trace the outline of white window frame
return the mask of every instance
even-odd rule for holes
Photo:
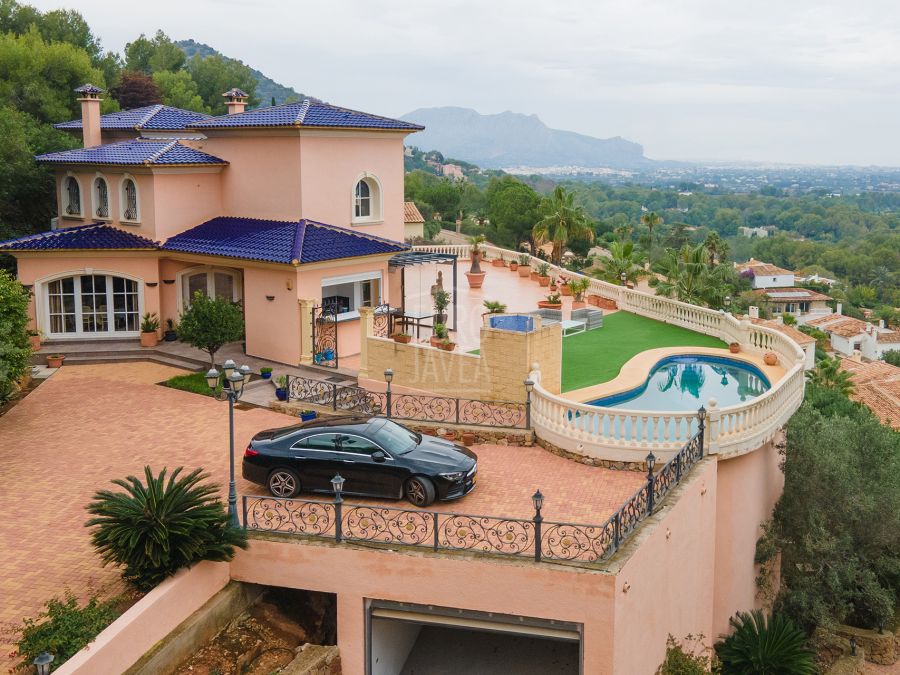
[[[326,296],[324,291],[325,287],[354,283],[354,292],[352,304],[355,309],[337,314],[337,321],[349,320],[359,318],[358,308],[362,305],[363,300],[362,287],[362,282],[377,280],[379,284],[379,296],[373,300],[372,308],[382,303],[384,288],[383,274],[381,270],[346,275],[322,278],[320,284],[320,300]]]
[[[55,340],[116,339],[127,337],[140,337],[140,325],[137,331],[122,331],[86,332],[82,330],[81,285],[80,277],[88,275],[107,277],[107,326],[114,326],[114,307],[112,277],[118,277],[137,283],[138,323],[144,312],[144,281],[132,275],[112,270],[100,270],[89,268],[84,268],[55,274],[35,280],[34,288],[36,313],[39,323],[39,328],[44,335]],[[69,277],[74,277],[76,331],[72,333],[55,333],[51,332],[48,284]]]
[[[112,217],[111,198],[109,186],[109,182],[105,176],[101,173],[97,173],[93,179],[91,185],[91,210],[92,218],[102,221],[111,221]],[[100,204],[97,187],[100,180],[106,185],[106,206],[107,216],[102,216],[97,214]]]
[[[67,172],[61,181],[61,185],[60,214],[62,218],[80,219],[84,219],[84,211],[85,205],[84,192],[77,176],[71,172]],[[68,184],[70,179],[75,181],[78,188],[79,202],[79,213],[69,213],[69,195]]]
[[[351,224],[359,225],[368,224],[378,224],[383,222],[383,191],[381,183],[376,175],[368,172],[358,175],[352,185],[351,192],[350,218]],[[370,212],[369,216],[361,217],[356,217],[356,190],[357,186],[361,181],[365,182],[369,188],[369,195]]]
[[[130,224],[139,224],[141,221],[141,206],[140,191],[137,180],[131,174],[124,174],[119,182],[119,215],[121,223]],[[127,204],[125,185],[129,179],[133,183],[135,191],[135,218],[127,219],[125,215]]]
[[[203,265],[183,269],[176,273],[177,301],[176,305],[179,316],[188,308],[186,283],[188,278],[203,271],[207,274],[207,297],[214,297],[215,287],[214,283],[215,273],[230,274],[233,280],[233,302],[239,302],[243,299],[242,274],[239,270],[208,265]]]

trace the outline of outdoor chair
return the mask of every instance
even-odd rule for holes
[[[527,314],[540,317],[542,326],[546,326],[562,322],[562,311],[560,310],[544,308],[527,312]]]
[[[603,311],[598,309],[588,308],[581,309],[572,310],[571,319],[577,321],[583,321],[585,324],[585,330],[590,330],[602,327],[603,323]]]

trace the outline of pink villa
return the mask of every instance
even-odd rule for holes
[[[56,167],[59,216],[52,231],[2,243],[0,249],[17,257],[20,282],[34,288],[34,326],[49,340],[137,338],[143,312],[175,321],[197,291],[240,302],[245,313],[247,354],[291,365],[312,362],[313,355],[301,349],[301,333],[310,329],[300,314],[326,302],[336,305],[343,353],[359,352],[358,308],[389,302],[388,260],[404,249],[403,138],[424,127],[311,100],[245,111],[246,94],[236,88],[226,93],[229,114],[218,118],[160,105],[100,115],[101,89],[88,84],[78,88],[83,119],[57,124],[58,128],[83,134],[85,148],[39,156],[36,161]]]

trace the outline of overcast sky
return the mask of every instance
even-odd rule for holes
[[[41,9],[69,6],[82,12],[107,48],[121,52],[129,39],[161,28],[174,39],[194,38],[258,69],[279,82],[331,102],[395,117],[421,107],[456,105],[491,114],[507,110],[538,115],[547,125],[600,137],[620,136],[642,143],[649,158],[690,160],[745,160],[817,164],[900,165],[900,5],[892,0],[801,0],[591,1],[424,0],[396,2],[345,0],[320,2],[281,0],[154,0],[152,11],[138,11],[127,3],[104,0],[30,0]]]

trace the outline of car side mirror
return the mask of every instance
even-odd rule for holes
[[[374,452],[372,456],[373,461],[380,463],[384,462],[386,460],[386,456],[384,452],[379,450]]]

